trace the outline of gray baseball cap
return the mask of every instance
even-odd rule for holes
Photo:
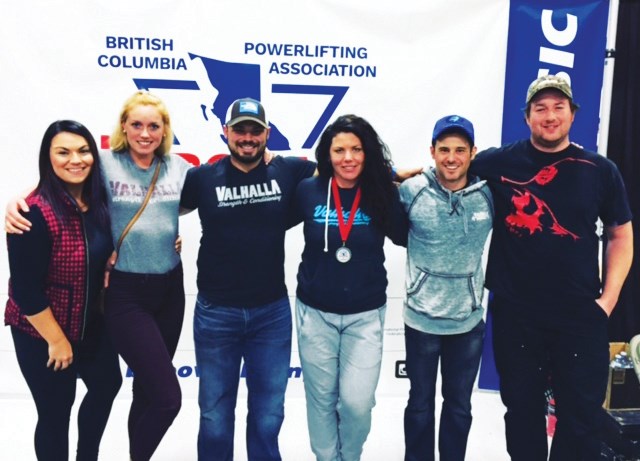
[[[269,128],[264,108],[260,102],[251,98],[243,98],[235,101],[229,108],[227,112],[225,125],[232,126],[243,121],[252,121],[257,123],[265,128]]]

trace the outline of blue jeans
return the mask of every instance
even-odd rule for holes
[[[405,448],[405,461],[434,460],[435,444],[435,394],[438,365],[440,360],[442,379],[442,393],[443,401],[440,419],[438,447],[441,461],[464,461],[468,436],[472,420],[470,400],[481,357],[485,327],[482,319],[475,328],[463,334],[443,335],[430,334],[419,331],[405,325],[406,367],[411,387],[404,418]]]
[[[196,359],[200,377],[199,388],[200,423],[198,438],[198,460],[233,460],[235,410],[242,358],[246,368],[246,383],[248,390],[248,407],[246,440],[248,460],[281,460],[277,438],[284,418],[284,397],[289,376],[292,324],[290,303],[287,297],[259,307],[243,308],[219,306],[211,303],[200,294],[197,298],[194,316],[194,338]]]
[[[308,422],[311,447],[318,461],[359,461],[371,424],[371,411],[375,404],[375,392],[378,382],[381,368],[385,306],[361,313],[346,315],[327,313],[313,308],[297,300],[296,309],[298,344],[304,379]]]

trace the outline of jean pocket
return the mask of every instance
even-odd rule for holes
[[[214,308],[214,303],[213,303],[208,300],[203,296],[199,293],[196,298],[196,308],[198,308],[206,310],[210,310]]]
[[[296,310],[296,328],[299,337],[302,333],[302,330],[305,324],[305,321],[308,314],[308,306],[296,298],[295,306]]]
[[[385,304],[377,309],[377,311],[381,327],[381,330],[384,330],[386,311],[387,305]]]

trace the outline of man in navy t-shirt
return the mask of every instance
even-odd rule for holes
[[[525,119],[531,131],[531,138],[479,153],[469,171],[488,180],[494,198],[495,216],[485,284],[493,293],[490,309],[493,315],[493,335],[496,364],[500,379],[500,393],[507,410],[505,417],[507,449],[513,460],[546,460],[548,449],[545,423],[546,409],[545,391],[551,384],[558,420],[549,459],[559,461],[600,459],[598,434],[606,390],[609,358],[607,320],[615,306],[632,261],[633,241],[630,209],[621,177],[615,165],[603,156],[570,144],[569,133],[577,108],[569,83],[560,77],[550,75],[537,78],[529,87],[526,98]],[[608,239],[603,261],[605,280],[601,283],[599,269],[597,219],[602,221]]]
[[[227,460],[233,457],[235,408],[239,381],[241,361],[245,363],[248,392],[247,447],[248,459],[279,460],[278,436],[284,415],[284,396],[289,374],[292,324],[289,300],[284,280],[284,243],[289,208],[297,185],[301,180],[314,174],[315,163],[292,157],[276,157],[266,165],[263,158],[270,129],[261,102],[248,98],[235,101],[229,109],[224,130],[231,155],[213,164],[205,165],[189,170],[182,194],[181,207],[189,210],[198,209],[202,227],[202,238],[198,257],[197,296],[194,317],[194,340],[199,377],[200,429],[198,439],[198,455],[200,460]]]

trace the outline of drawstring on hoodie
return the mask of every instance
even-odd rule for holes
[[[331,177],[328,182],[327,195],[326,210],[325,215],[324,238],[324,248],[323,250],[325,253],[328,252],[328,224],[330,207],[331,191],[332,181]]]
[[[464,194],[462,193],[456,193],[446,190],[449,196],[449,205],[450,209],[449,211],[449,215],[453,215],[454,213],[459,216],[462,216],[464,233],[466,236],[468,233],[468,220],[467,215],[464,210],[463,198]]]
[[[460,204],[460,200],[454,200],[455,196],[455,194],[451,192],[449,192],[449,206],[450,208],[449,215],[453,215],[455,213],[456,215],[460,215],[460,213],[458,210]]]
[[[463,200],[465,196],[482,187],[485,181],[478,181],[474,182],[470,180],[468,181],[463,190],[459,190],[454,192],[444,187],[439,181],[435,173],[435,169],[433,167],[423,173],[427,179],[429,186],[426,186],[438,191],[438,194],[442,200],[446,200],[445,196],[448,198],[449,210],[448,212],[450,216],[455,214],[462,217],[464,235],[469,235],[469,217],[465,210],[464,204]]]

